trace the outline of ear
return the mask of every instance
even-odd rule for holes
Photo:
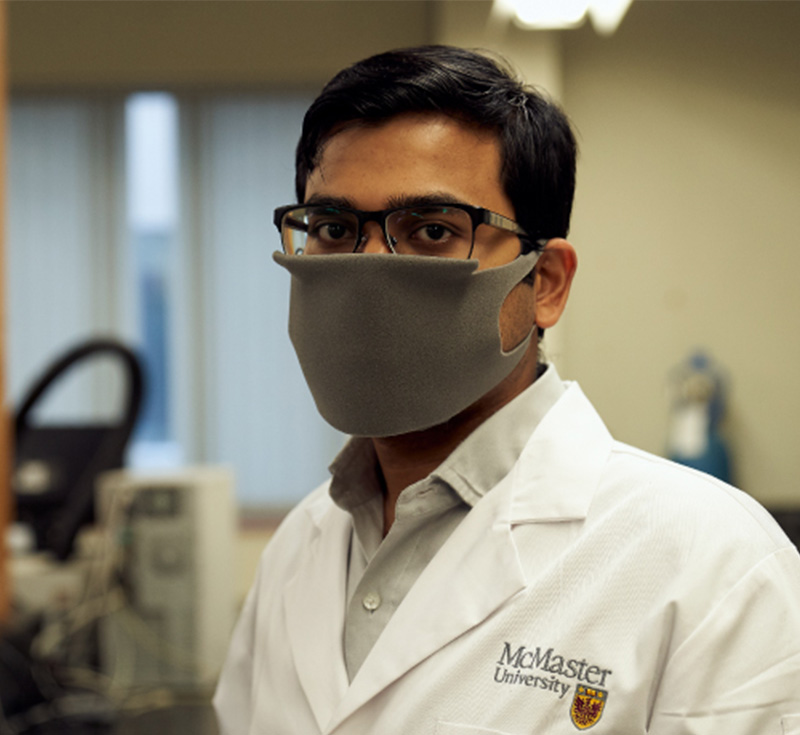
[[[554,238],[548,241],[536,264],[534,285],[535,293],[535,322],[541,329],[548,329],[556,324],[565,308],[571,285],[577,266],[577,256],[572,244],[561,238]]]

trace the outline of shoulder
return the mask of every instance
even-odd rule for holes
[[[773,616],[790,616],[795,627],[800,621],[793,591],[800,585],[800,555],[771,515],[753,497],[710,476],[618,442],[613,442],[577,539],[582,555],[591,554],[594,572],[603,579],[604,593],[635,608],[635,601],[648,600],[656,610],[672,611],[671,631],[677,645],[734,611],[738,614],[759,599],[770,601]]]
[[[800,557],[791,542],[768,512],[751,496],[712,477],[626,445],[615,442],[586,518],[586,532],[595,540],[597,548],[605,548],[613,559],[622,563],[642,585],[657,584],[668,598],[681,601],[686,621],[696,624],[746,578],[756,578],[773,588],[777,597],[786,596],[785,590],[800,583]]]
[[[307,550],[312,541],[325,525],[332,514],[343,514],[335,505],[328,494],[330,482],[325,482],[309,494],[289,511],[266,544],[261,553],[256,584],[259,588],[267,580],[279,580],[291,575],[301,557]]]
[[[707,542],[727,541],[747,545],[754,552],[768,553],[791,543],[772,517],[752,496],[709,475],[619,442],[614,441],[597,495],[599,505],[611,501],[623,506],[637,518],[658,526],[672,527],[677,536],[691,536],[699,531],[705,534]]]
[[[576,383],[570,383],[559,401],[548,413],[532,435],[518,462],[515,474],[515,506],[521,519],[586,518],[585,527],[622,534],[618,543],[627,538],[654,538],[668,543],[671,549],[680,549],[704,537],[706,545],[743,545],[752,555],[765,554],[790,543],[771,516],[750,496],[710,476],[614,440],[602,420]]]
[[[303,539],[316,532],[329,513],[338,511],[329,494],[330,481],[326,481],[307,495],[287,513],[265,548],[265,552],[274,545],[282,546]]]

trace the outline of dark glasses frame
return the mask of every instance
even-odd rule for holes
[[[440,208],[458,209],[468,214],[472,224],[472,238],[467,259],[471,257],[475,242],[475,232],[479,226],[486,225],[515,234],[519,237],[523,246],[522,254],[543,248],[546,240],[533,240],[521,226],[513,220],[490,210],[461,203],[432,201],[380,210],[368,211],[333,205],[296,203],[279,207],[274,210],[273,222],[281,235],[281,242],[283,250],[288,253],[284,236],[284,226],[300,231],[307,231],[307,226],[299,220],[292,219],[290,225],[287,221],[287,217],[293,210],[308,209],[329,210],[354,216],[357,222],[357,229],[353,254],[357,251],[363,240],[363,227],[368,222],[376,222],[383,232],[387,245],[392,253],[396,253],[392,239],[387,229],[387,219],[396,212],[416,209]]]

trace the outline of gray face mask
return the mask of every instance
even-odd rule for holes
[[[508,353],[502,352],[498,313],[507,295],[534,267],[539,253],[528,253],[503,266],[477,271],[477,261],[400,255],[372,254],[298,256],[275,253],[273,259],[292,274],[289,323],[289,333],[307,382],[322,417],[336,428],[351,435],[377,437],[397,435],[428,428],[445,422],[471,405],[509,375],[527,350],[528,338]]]

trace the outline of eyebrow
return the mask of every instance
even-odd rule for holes
[[[303,203],[308,206],[313,206],[332,207],[354,209],[353,203],[349,199],[342,197],[325,196],[317,195],[312,195]]]
[[[469,204],[451,194],[444,192],[432,192],[424,195],[396,195],[389,198],[386,209],[422,207],[434,204],[442,204],[467,205]],[[325,206],[352,209],[358,209],[350,199],[344,197],[317,195],[312,195],[304,203],[309,206]]]

